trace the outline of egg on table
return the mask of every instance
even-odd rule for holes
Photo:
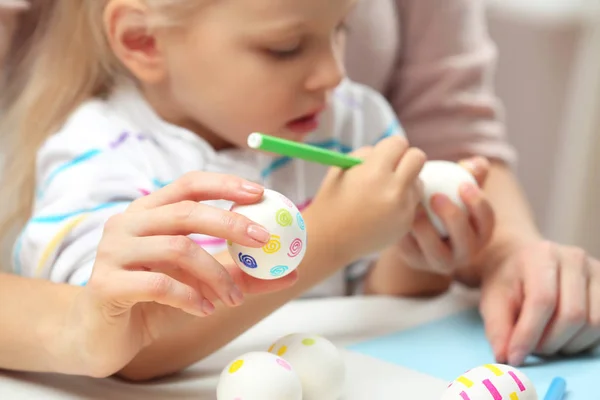
[[[247,353],[237,358],[228,364],[221,373],[217,388],[217,400],[303,400],[302,387],[299,377],[294,371],[292,366],[284,359],[268,352],[260,351]]]
[[[270,241],[261,248],[247,247],[228,241],[228,251],[238,266],[246,273],[258,279],[269,280],[277,279],[286,276],[296,269],[304,257],[306,250],[307,235],[304,220],[300,212],[293,202],[283,195],[270,189],[265,189],[263,197],[259,202],[249,205],[233,205],[231,210],[247,217],[253,221],[265,227],[271,234]]]
[[[301,380],[303,389],[303,400],[339,400],[344,391],[346,370],[343,356],[337,347],[323,336],[303,333],[294,333],[281,338],[271,345],[269,352],[278,355],[290,363]]]
[[[487,364],[471,369],[456,379],[449,385],[441,399],[442,400],[539,400],[535,387],[527,376],[521,371],[511,366],[500,364]]]
[[[424,198],[423,205],[427,213],[428,217],[439,234],[443,237],[447,237],[448,233],[442,221],[433,211],[431,205],[431,199],[436,194],[441,194],[445,195],[455,204],[464,210],[467,210],[459,194],[460,186],[464,183],[471,183],[477,185],[475,178],[468,170],[457,163],[439,160],[427,161],[421,171],[419,177],[423,183],[424,191]]]

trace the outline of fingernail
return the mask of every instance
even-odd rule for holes
[[[246,182],[242,184],[242,189],[248,193],[251,194],[260,194],[264,191],[263,187],[257,184],[255,184],[251,182]]]
[[[479,171],[481,167],[481,160],[477,158],[472,158],[464,160],[463,160],[458,163],[464,168],[468,170],[471,174],[476,175]]]
[[[233,304],[237,306],[237,305],[241,305],[244,301],[244,296],[240,289],[235,285],[234,285],[230,292],[230,298]]]
[[[517,350],[512,350],[509,354],[508,360],[509,364],[515,367],[519,366],[523,363],[527,353],[521,349],[515,349]]]
[[[263,227],[259,225],[250,225],[248,228],[247,232],[250,237],[259,242],[264,243],[268,242],[269,241],[271,236],[269,232]]]
[[[444,207],[448,204],[450,200],[444,195],[434,195],[432,199],[432,204],[434,208],[439,208]]]
[[[210,315],[214,313],[215,309],[215,307],[213,303],[206,299],[203,299],[202,302],[202,310],[205,314]]]
[[[479,191],[479,188],[475,185],[471,183],[463,183],[460,187],[460,191],[465,195],[468,197],[473,197],[477,195]]]

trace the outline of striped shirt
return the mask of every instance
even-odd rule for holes
[[[164,121],[152,109],[137,90],[129,86],[122,86],[106,99],[92,99],[81,105],[71,116],[61,130],[48,139],[37,154],[36,197],[32,216],[18,238],[13,251],[13,268],[19,274],[83,286],[91,275],[97,247],[106,221],[110,216],[122,212],[131,202],[164,186],[190,171],[198,170],[233,174],[262,184],[287,196],[302,210],[310,204],[328,170],[325,166],[288,158],[265,154],[248,149],[231,149],[216,151],[204,140],[192,132]],[[404,134],[392,109],[378,92],[350,81],[344,81],[336,90],[329,106],[322,116],[320,127],[307,137],[307,142],[317,146],[347,153],[362,146],[374,144],[386,136]],[[344,295],[350,278],[363,276],[368,267],[368,259],[347,268],[311,290],[306,296],[321,296]],[[222,239],[199,234],[189,236],[211,254],[226,251],[226,243]],[[231,204],[225,201],[209,201],[211,205],[227,209]]]

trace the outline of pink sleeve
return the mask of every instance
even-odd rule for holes
[[[502,106],[494,91],[494,76],[497,53],[495,46],[487,34],[484,0],[396,0],[400,19],[401,35],[401,46],[400,55],[391,83],[389,97],[413,145],[424,150],[431,159],[448,159],[453,160],[472,155],[482,155],[512,164],[516,158],[514,150],[506,140]]]

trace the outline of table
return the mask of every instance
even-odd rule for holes
[[[300,300],[289,303],[217,353],[175,377],[151,384],[129,384],[116,379],[96,379],[47,374],[0,373],[0,399],[18,400],[23,399],[118,399],[126,400],[181,399],[214,400],[218,376],[223,367],[234,358],[248,351],[265,350],[276,339],[286,334],[296,332],[307,332],[323,335],[342,348],[372,338],[417,326],[472,307],[477,303],[478,291],[468,290],[456,285],[446,294],[433,299],[397,299],[385,297],[359,297]],[[388,399],[408,398],[416,400],[437,400],[446,387],[448,382],[343,349],[347,367],[347,392],[343,400]]]

